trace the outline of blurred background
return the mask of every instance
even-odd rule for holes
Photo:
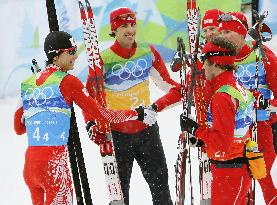
[[[32,204],[29,191],[23,180],[22,172],[24,164],[24,153],[27,146],[27,135],[17,136],[13,129],[13,114],[16,108],[20,90],[20,82],[31,74],[31,65],[32,59],[36,59],[40,67],[44,67],[46,57],[43,50],[44,39],[49,31],[45,0],[0,0],[0,121],[0,204],[7,205],[25,205]],[[162,56],[167,65],[173,56],[176,48],[176,37],[182,36],[187,44],[186,0],[90,0],[93,9],[101,51],[111,45],[115,40],[108,35],[110,31],[109,18],[109,12],[118,7],[129,7],[137,12],[137,42],[144,42],[153,44]],[[224,11],[244,11],[251,27],[253,8],[260,12],[268,10],[269,14],[265,21],[273,31],[273,39],[266,44],[276,53],[277,49],[277,7],[276,0],[197,0],[197,4],[200,8],[202,16],[209,9],[219,8]],[[75,109],[78,124],[93,201],[97,205],[108,204],[108,196],[106,188],[103,169],[98,147],[88,139],[83,118],[80,109]],[[74,0],[55,0],[60,29],[71,33],[76,40],[79,47],[78,52],[79,57],[76,62],[73,74],[85,82],[87,75],[87,62],[84,47],[78,1]],[[169,172],[169,184],[173,201],[175,201],[175,171],[174,167],[177,155],[177,143],[180,132],[179,121],[179,115],[182,111],[182,107],[178,106],[158,114],[158,120],[161,138],[163,144]],[[137,164],[134,162],[130,192],[130,205],[151,205],[151,195],[148,187]],[[193,181],[195,204],[199,204],[198,170],[197,149],[192,149],[192,155]],[[164,94],[151,81],[152,101]],[[256,204],[265,205],[259,185],[257,185]],[[172,73],[169,68],[170,76],[179,83],[179,73]]]
[[[1,28],[0,37],[0,99],[18,94],[21,80],[27,77],[31,74],[30,68],[32,59],[36,59],[41,67],[44,66],[46,57],[43,51],[43,45],[44,39],[49,30],[45,2],[45,0],[0,0],[0,24]],[[95,0],[91,2],[95,18],[96,27],[100,44],[101,51],[111,45],[114,39],[108,35],[110,31],[109,14],[112,10],[118,7],[128,7],[137,12],[137,41],[142,43],[144,42],[153,44],[162,56],[165,62],[169,62],[173,56],[176,48],[176,36],[182,36],[187,41],[186,0]],[[207,9],[219,8],[224,11],[243,11],[248,18],[250,26],[252,23],[252,13],[253,9],[258,10],[260,13],[265,10],[270,11],[266,21],[272,30],[275,36],[270,43],[270,47],[276,51],[277,45],[274,41],[277,33],[277,13],[275,12],[277,8],[276,0],[226,0],[222,1],[214,0],[197,0],[197,4],[200,8],[202,17]],[[55,0],[55,2],[60,29],[72,34],[78,43],[79,47],[79,58],[76,63],[74,74],[84,82],[87,76],[87,62],[83,42],[82,26],[79,13],[78,2],[75,0]]]

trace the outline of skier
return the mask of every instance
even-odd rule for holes
[[[255,81],[256,63],[256,56],[253,47],[256,43],[255,41],[248,43],[247,44],[245,39],[248,29],[248,25],[246,17],[240,12],[231,12],[221,16],[220,19],[219,30],[222,36],[237,45],[237,54],[236,62],[237,68],[235,72],[238,81],[246,88],[252,91],[254,91],[256,87]],[[259,146],[259,150],[263,152],[267,170],[267,177],[259,180],[263,193],[266,204],[277,204],[277,190],[274,188],[270,172],[273,162],[276,157],[273,144],[273,138],[272,131],[269,120],[269,112],[265,110],[257,110],[257,141]],[[258,90],[266,100],[262,102],[268,102],[272,94],[277,97],[277,83],[276,79],[277,73],[277,58],[271,50],[265,46],[263,46],[266,55],[265,59],[259,61]],[[272,99],[272,105],[276,99]]]
[[[211,80],[211,84],[213,91],[213,95],[209,106],[208,121],[209,127],[200,126],[193,120],[187,117],[182,114],[180,120],[182,130],[190,133],[205,143],[206,150],[211,162],[211,170],[213,178],[211,189],[211,204],[216,205],[220,205],[247,204],[247,192],[251,184],[251,180],[247,165],[244,157],[244,147],[245,143],[250,137],[248,129],[252,121],[252,117],[251,113],[253,110],[254,98],[252,94],[241,86],[236,80],[233,74],[235,68],[234,64],[236,56],[236,46],[223,38],[215,37],[203,47],[203,59],[206,79]]]
[[[136,31],[136,16],[135,12],[128,8],[123,7],[113,10],[110,14],[111,31],[110,35],[116,39],[113,45],[109,48],[101,53],[101,55],[104,65],[104,69],[106,96],[108,107],[114,109],[129,109],[140,105],[149,106],[150,102],[149,77],[151,77],[155,84],[161,89],[166,92],[174,86],[179,85],[171,79],[162,58],[152,45],[135,43]],[[168,171],[165,156],[159,134],[159,128],[157,124],[150,127],[138,121],[134,121],[131,123],[127,122],[111,124],[111,128],[115,150],[115,155],[117,160],[119,173],[125,204],[129,205],[129,194],[130,180],[134,158],[140,167],[144,177],[148,184],[152,195],[152,200],[154,205],[161,205],[172,204],[168,182]],[[106,129],[95,131],[93,139],[101,139],[95,142],[100,143],[105,141]],[[85,113],[84,115],[87,122],[93,120]],[[152,106],[153,109],[157,111],[157,106]],[[93,93],[88,86],[89,93]],[[99,127],[105,127],[104,125]]]
[[[111,110],[103,108],[92,98],[91,98],[80,80],[72,75],[68,74],[67,71],[72,70],[77,56],[76,52],[77,48],[71,35],[62,31],[55,31],[48,34],[44,43],[44,50],[48,59],[46,67],[43,71],[33,75],[21,83],[21,100],[18,108],[14,115],[14,130],[19,136],[27,132],[28,140],[28,146],[25,157],[24,174],[25,183],[29,187],[33,204],[37,205],[64,204],[73,204],[71,179],[67,163],[67,144],[69,135],[71,110],[73,102],[87,112],[92,114],[96,118],[106,122],[121,122],[140,119],[144,122],[150,125],[155,123],[155,119],[156,113],[149,109],[138,108],[135,110]]]

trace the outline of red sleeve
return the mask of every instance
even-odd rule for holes
[[[277,73],[277,58],[272,51],[271,51],[266,47],[265,46],[265,50],[268,61],[264,61],[264,65],[266,73],[266,81],[269,86],[269,89],[273,92],[274,98],[277,98],[277,79],[276,81]]]
[[[178,86],[178,82],[177,84],[174,80],[172,80],[164,63],[159,53],[155,50],[154,46],[150,46],[150,48],[154,56],[153,64],[153,68],[154,66],[156,72],[152,71],[150,72],[151,77],[156,85],[162,90],[166,92],[170,92],[168,91],[175,86]]]
[[[181,87],[179,84],[178,86],[171,88],[169,92],[168,93],[157,100],[155,102],[158,108],[158,112],[162,111],[165,108],[171,105],[180,101],[181,99]]]
[[[272,100],[271,98],[270,104],[275,107],[277,107],[277,82],[276,78],[277,74],[277,58],[273,52],[268,48],[264,46],[264,47],[268,61],[264,61],[264,65],[266,73],[266,81],[269,87],[269,88],[273,93],[274,98]],[[270,119],[271,123],[275,123],[277,120],[277,115],[272,113]]]
[[[99,104],[98,104],[96,100],[89,96],[89,95],[86,89],[79,79],[72,75],[67,75],[62,81],[60,87],[61,92],[65,99],[65,100],[69,105],[73,103],[73,102],[77,104],[84,112],[89,113],[94,116],[94,118],[107,123],[117,123],[122,122],[136,118],[137,114],[137,112],[133,110],[112,110],[104,108]]]
[[[25,133],[26,133],[26,127],[23,121],[22,122],[23,112],[23,107],[19,107],[21,108],[18,108],[14,115],[14,129],[17,135],[21,135]]]
[[[220,150],[228,149],[233,141],[234,132],[235,124],[235,115],[236,111],[230,95],[223,93],[217,93],[212,97],[211,102],[212,123],[212,127],[209,128],[199,127],[196,132],[196,137],[204,141],[207,147],[214,147]]]

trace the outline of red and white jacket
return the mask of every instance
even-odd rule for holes
[[[114,123],[122,122],[128,120],[132,120],[137,119],[137,112],[134,110],[112,110],[104,108],[93,99],[89,95],[81,81],[76,77],[70,74],[69,74],[62,79],[60,86],[60,90],[67,104],[70,105],[74,102],[76,104],[83,110],[88,113],[94,116],[95,118],[107,123],[113,122]],[[22,101],[20,101],[17,109],[14,115],[14,131],[19,135],[26,133],[26,129],[23,118],[23,112]],[[57,66],[51,65],[46,67],[46,69],[37,74],[37,78],[36,82],[38,86],[45,82],[50,75],[57,70]]]

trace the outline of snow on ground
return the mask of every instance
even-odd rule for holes
[[[17,103],[17,98],[7,98],[0,101],[0,162],[1,166],[0,171],[0,204],[7,205],[27,205],[31,204],[30,194],[28,189],[24,182],[22,174],[24,163],[24,155],[27,144],[27,140],[26,135],[21,136],[17,136],[13,130],[13,116]],[[108,205],[108,197],[105,185],[105,181],[101,159],[99,153],[98,147],[89,140],[85,130],[85,126],[80,109],[76,107],[75,109],[82,145],[93,201],[97,205]],[[169,184],[172,198],[175,202],[175,177],[174,166],[177,155],[177,142],[180,131],[179,124],[179,115],[181,112],[181,106],[178,106],[160,113],[158,117],[158,121],[160,128],[160,133],[167,161],[169,172]],[[138,165],[134,163],[133,171],[131,179],[130,192],[130,205],[139,205],[143,204],[148,205],[152,204],[150,191],[142,175]],[[197,149],[192,149],[192,159],[193,163],[192,168],[194,177],[193,181],[195,204],[199,205],[199,199],[198,178]],[[151,83],[151,90],[155,96],[151,96],[153,100],[162,95],[162,91],[159,90]],[[259,187],[258,186],[256,204],[263,205],[265,204]],[[172,77],[178,81],[178,74]],[[190,204],[188,201],[186,204]]]

